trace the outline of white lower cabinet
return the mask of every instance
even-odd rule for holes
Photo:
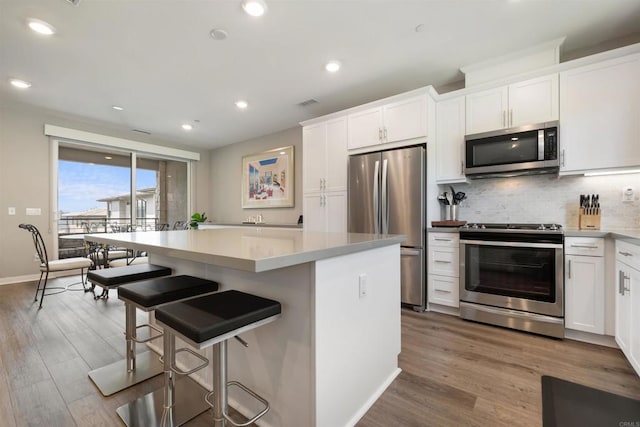
[[[304,229],[308,231],[339,232],[347,232],[347,192],[343,191],[341,192],[332,192],[309,194],[305,194],[303,198],[304,224]]]
[[[448,306],[453,307],[459,307],[459,235],[455,233],[430,232],[428,235],[428,303]]]
[[[640,376],[640,246],[621,241],[616,241],[616,288],[615,311],[615,338],[616,342],[635,370]]]
[[[565,242],[565,328],[603,335],[605,331],[605,287],[604,264],[604,238],[577,237],[566,237]]]

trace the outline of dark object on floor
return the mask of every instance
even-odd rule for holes
[[[640,426],[640,401],[632,399],[549,376],[542,376],[543,427],[599,427]]]

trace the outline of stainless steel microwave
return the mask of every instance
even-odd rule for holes
[[[476,178],[551,173],[557,173],[559,169],[558,121],[550,122],[524,126],[465,136],[465,175],[470,178]]]

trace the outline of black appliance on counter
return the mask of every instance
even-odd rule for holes
[[[564,271],[563,254],[564,236],[561,225],[554,224],[468,224],[460,229],[460,313],[462,318],[560,338],[564,338]]]

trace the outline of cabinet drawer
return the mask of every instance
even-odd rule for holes
[[[600,256],[600,257],[604,256],[604,238],[575,237],[566,237],[565,240],[564,250],[566,255]]]
[[[616,240],[616,259],[640,271],[640,246],[619,240]]]
[[[428,303],[432,303],[454,307],[459,307],[459,279],[451,277],[428,274]]]
[[[450,233],[428,232],[428,242],[430,246],[443,246],[454,247],[458,248],[459,242],[459,233]]]
[[[446,247],[430,246],[428,252],[428,273],[454,277],[459,277],[459,254],[457,246],[455,247]]]

